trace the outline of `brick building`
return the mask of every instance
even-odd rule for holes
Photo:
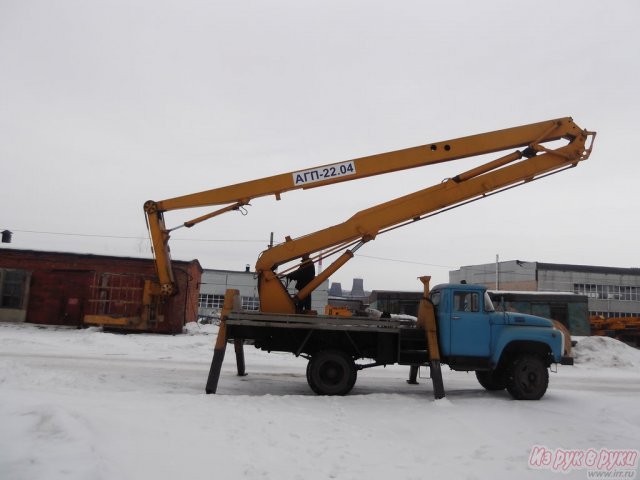
[[[53,325],[83,326],[83,317],[88,314],[104,314],[141,316],[142,288],[145,280],[153,280],[156,276],[154,262],[149,259],[0,248],[0,321],[26,322]],[[158,320],[151,323],[145,330],[158,333],[180,333],[185,322],[197,321],[198,293],[202,270],[197,259],[188,262],[174,261],[173,266],[179,291],[178,295],[166,299],[158,308],[154,317]]]

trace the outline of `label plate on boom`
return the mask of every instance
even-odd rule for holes
[[[312,169],[300,171],[292,173],[294,186],[298,186],[321,182],[344,176],[353,175],[357,172],[353,161],[334,164]]]

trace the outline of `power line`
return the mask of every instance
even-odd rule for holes
[[[186,239],[180,239],[172,238],[172,241],[203,242],[222,242],[220,243],[228,242],[239,243],[237,242],[244,243],[255,243],[266,244],[269,242],[266,240],[262,240],[240,239]]]
[[[126,239],[135,240],[149,240],[148,237],[117,235],[91,234],[64,232],[37,231],[31,230],[18,230],[14,229],[13,232],[14,232],[49,235],[85,237],[96,238]],[[238,239],[203,239],[173,238],[172,241],[182,241],[205,242],[231,242],[238,243],[236,242],[249,243],[264,243],[268,240]]]
[[[149,237],[116,235],[90,234],[79,233],[26,230],[20,230],[14,229],[13,232],[48,235],[69,236],[96,238],[125,239],[132,240],[144,240],[148,241]],[[448,265],[444,265],[398,259],[358,254],[356,256],[360,257],[393,262],[459,270],[463,270],[463,267]],[[172,241],[201,242],[232,243],[258,243],[263,244],[267,240],[241,239],[204,239],[172,238]],[[472,273],[490,275],[495,273],[486,269],[475,266],[467,266],[466,271]],[[499,273],[511,276],[531,277],[531,273],[527,272],[516,272],[512,271],[506,272]],[[574,284],[570,281],[557,281],[554,283],[560,283],[570,285]]]
[[[449,265],[440,265],[413,261],[396,259],[381,257],[365,255],[360,254],[356,254],[357,257],[371,258],[372,259],[397,262],[399,263],[403,263],[421,265],[434,267],[445,268],[457,268]]]
[[[355,256],[378,260],[389,261],[400,263],[420,265],[433,267],[450,269],[462,272],[464,271],[473,274],[477,274],[491,276],[495,276],[495,271],[476,267],[464,266],[464,267],[449,265],[444,265],[428,263],[382,257],[372,256],[360,254],[356,254]],[[507,272],[503,271],[499,274],[511,276],[520,276],[530,278],[533,274],[530,272],[519,272],[509,271]],[[572,282],[557,282],[555,283],[563,283],[572,284]],[[492,264],[487,264],[492,266]]]

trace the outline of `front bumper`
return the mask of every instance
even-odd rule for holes
[[[563,365],[574,365],[574,361],[573,357],[569,356],[562,356],[561,359],[560,364]]]

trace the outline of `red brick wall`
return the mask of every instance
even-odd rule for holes
[[[102,273],[117,273],[134,275],[149,279],[155,279],[155,267],[152,260],[121,257],[114,257],[0,248],[0,268],[12,268],[32,271],[26,321],[33,323],[57,325],[82,325],[82,316],[90,311],[91,286],[94,280],[94,275]],[[173,262],[179,294],[166,300],[163,306],[164,320],[153,327],[152,331],[159,333],[180,333],[185,322],[196,321],[198,294],[202,271],[198,261],[194,260],[190,262]]]

